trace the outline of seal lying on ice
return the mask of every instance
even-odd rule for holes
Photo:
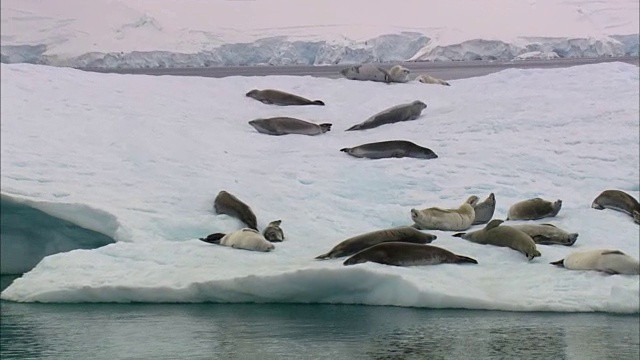
[[[372,246],[355,254],[343,262],[344,266],[359,264],[367,262],[373,262],[386,265],[399,266],[414,266],[433,265],[449,263],[467,263],[478,264],[477,260],[464,256],[455,254],[445,249],[436,246],[399,242],[387,242]]]

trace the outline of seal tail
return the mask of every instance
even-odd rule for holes
[[[325,106],[325,103],[323,101],[319,100],[315,100],[310,103],[313,105]]]
[[[467,233],[463,232],[461,232],[459,233],[454,234],[451,236],[456,237],[462,237]]]
[[[220,240],[226,235],[223,233],[215,233],[209,235],[205,238],[199,238],[201,241],[212,244],[219,244]]]
[[[560,267],[564,267],[564,259],[560,259],[562,260],[555,261],[550,263],[550,264],[555,265]]]
[[[444,81],[443,81],[442,85],[449,86],[451,85],[447,82],[445,81]]]
[[[460,255],[456,255],[457,257],[456,263],[469,263],[478,264],[477,260],[476,260],[472,258]]]
[[[345,131],[349,131],[360,130],[360,124],[356,124],[358,125],[355,125],[345,130]]]
[[[319,125],[321,129],[322,133],[324,133],[330,131],[332,126],[332,123],[323,123]]]
[[[324,260],[329,259],[331,258],[330,253],[331,252],[320,255],[316,257],[315,258],[315,259],[320,260]]]
[[[339,150],[342,152],[348,152],[349,150],[349,148],[343,148]]]

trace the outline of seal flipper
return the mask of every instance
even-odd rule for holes
[[[323,123],[318,125],[320,126],[322,133],[324,133],[330,131],[332,126],[332,123]]]
[[[495,219],[493,220],[492,220],[485,226],[484,230],[489,230],[493,228],[497,227],[503,223],[504,222],[503,220]]]
[[[463,232],[461,232],[459,233],[454,234],[451,236],[456,237],[462,237],[467,233]]]
[[[555,265],[560,267],[564,267],[564,259],[559,260],[554,262],[552,262],[549,264]]]
[[[221,233],[215,233],[209,235],[205,238],[199,238],[199,240],[200,240],[207,243],[215,244],[219,244],[220,240],[227,234]]]
[[[540,257],[541,255],[541,254],[538,250],[534,250],[534,252],[530,253],[525,253],[526,256],[529,261],[533,260],[536,257]]]
[[[478,264],[477,260],[476,260],[472,258],[460,255],[456,255],[457,257],[456,263],[469,263]]]
[[[621,251],[617,250],[612,250],[610,251],[603,251],[601,255],[615,254],[618,255],[627,255]]]
[[[531,237],[534,241],[537,244],[544,245],[548,245],[559,244],[558,242],[552,241],[551,242],[551,238],[543,235],[533,235],[535,236],[531,236]]]
[[[325,106],[325,103],[323,101],[319,100],[315,100],[311,102],[311,104],[316,105]]]
[[[604,272],[611,275],[619,275],[620,273],[618,271],[610,269],[606,269],[602,271]]]

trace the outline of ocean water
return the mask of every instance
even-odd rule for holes
[[[304,359],[606,359],[638,359],[640,355],[640,318],[636,315],[616,315],[597,313],[564,314],[487,311],[440,310],[376,306],[270,304],[28,304],[1,301],[0,358],[5,359]],[[7,286],[12,277],[2,276],[2,290]]]

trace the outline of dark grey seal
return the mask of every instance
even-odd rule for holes
[[[400,158],[407,157],[423,159],[434,159],[438,157],[433,151],[409,141],[399,140],[391,140],[393,141],[388,141],[369,143],[350,148],[343,148],[339,150],[353,156],[359,158],[379,159],[386,158]]]
[[[536,198],[521,201],[514,204],[508,209],[507,220],[535,220],[547,217],[555,217],[561,209],[562,204],[562,200],[559,199],[553,203],[538,197]]]
[[[280,226],[281,224],[281,220],[276,220],[269,223],[267,227],[263,231],[263,235],[265,239],[271,242],[280,242],[284,241],[284,235],[283,231]]]
[[[259,132],[264,134],[277,136],[290,134],[309,135],[318,135],[330,131],[332,124],[328,123],[316,124],[299,119],[288,117],[273,117],[275,118],[257,119],[247,122]]]
[[[344,266],[369,262],[373,262],[386,265],[399,266],[415,266],[434,265],[448,263],[467,263],[478,264],[476,260],[469,257],[455,254],[445,249],[435,246],[401,242],[387,242],[372,246],[355,254],[343,262]]]
[[[397,227],[374,231],[362,234],[346,239],[335,246],[328,252],[322,255],[317,256],[316,259],[326,259],[335,258],[352,255],[359,251],[363,250],[374,245],[386,242],[399,242],[421,244],[430,243],[438,237],[428,233],[424,233],[414,228],[405,226]]]
[[[310,100],[303,97],[278,90],[270,89],[260,90],[254,89],[246,93],[246,96],[257,100],[265,104],[270,104],[283,106],[300,105],[316,105],[325,106],[324,102],[320,100]]]
[[[214,209],[216,213],[228,215],[238,219],[248,226],[248,227],[257,231],[257,221],[255,215],[249,206],[233,195],[224,190],[219,192],[214,201]]]
[[[636,223],[640,224],[640,203],[630,195],[625,192],[618,190],[605,190],[594,199],[592,203],[592,208],[600,210],[607,209],[611,209],[625,213],[632,217]]]
[[[402,104],[394,106],[378,113],[361,123],[353,126],[346,130],[347,131],[362,130],[371,129],[382,125],[405,121],[414,120],[420,117],[421,113],[427,106],[424,102],[417,100],[410,103]]]
[[[494,193],[490,193],[490,195],[482,202],[477,202],[473,205],[475,213],[475,217],[472,225],[485,224],[489,222],[492,218],[495,212],[496,202]]]

